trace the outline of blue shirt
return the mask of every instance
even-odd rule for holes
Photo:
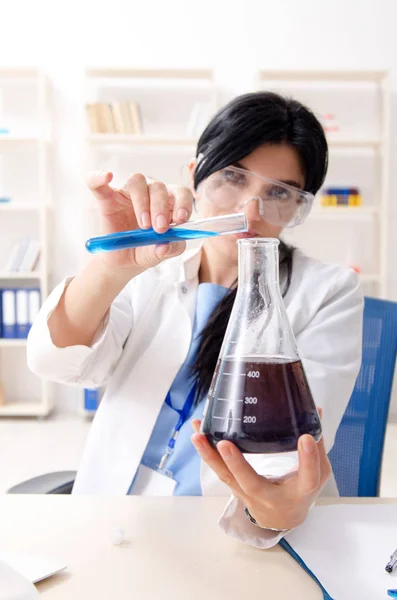
[[[171,405],[178,410],[182,409],[194,382],[191,373],[191,369],[196,357],[200,340],[200,335],[215,307],[225,295],[228,290],[224,286],[208,283],[201,283],[197,291],[196,306],[191,345],[185,361],[181,367],[170,389]],[[174,480],[177,482],[174,491],[174,495],[188,496],[202,495],[200,479],[200,458],[190,439],[193,432],[191,424],[191,419],[201,419],[203,408],[203,401],[192,408],[190,415],[181,428],[175,443],[175,448],[166,464],[166,469],[172,472]],[[179,413],[164,402],[142,459],[142,464],[152,469],[157,467],[165,451],[179,418]]]

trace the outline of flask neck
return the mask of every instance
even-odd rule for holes
[[[279,291],[279,259],[278,250],[279,240],[271,238],[255,238],[239,240],[238,286],[240,290],[252,289],[260,286],[276,292]]]

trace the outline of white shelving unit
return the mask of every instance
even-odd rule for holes
[[[282,71],[260,70],[256,83],[256,89],[264,89],[284,94],[300,100],[311,108],[317,116],[325,116],[328,112],[336,125],[333,132],[327,134],[329,149],[329,169],[324,187],[360,187],[364,204],[359,207],[321,207],[318,199],[307,221],[303,226],[285,232],[285,240],[299,246],[311,256],[360,268],[364,294],[387,298],[387,247],[390,105],[388,73],[384,71]]]
[[[87,121],[86,146],[86,170],[97,169],[111,170],[114,174],[112,185],[121,186],[132,172],[141,172],[152,178],[175,184],[187,183],[183,177],[183,169],[194,155],[196,142],[201,133],[200,125],[204,126],[218,107],[218,93],[212,70],[202,69],[140,69],[96,68],[86,70],[85,87],[86,103],[104,102],[109,103],[127,100],[137,102],[140,110],[142,127],[142,134],[102,133],[94,133],[90,131]],[[87,193],[85,207],[84,223],[85,239],[98,233],[96,205],[91,195]],[[207,114],[197,123],[192,122],[192,113],[197,102],[205,105]],[[92,415],[92,411],[83,410],[83,414]]]
[[[10,133],[0,133],[0,153],[3,157],[2,184],[7,186],[10,203],[0,203],[0,287],[26,288],[39,288],[42,301],[48,294],[49,257],[48,221],[51,204],[51,182],[49,166],[52,130],[51,87],[47,76],[37,69],[0,69],[0,112],[1,126],[7,126]],[[5,394],[5,404],[0,406],[0,417],[30,416],[43,417],[49,414],[53,406],[50,384],[29,373],[26,363],[26,339],[2,339],[0,341],[0,380]],[[3,270],[9,250],[14,242],[26,235],[38,240],[40,244],[40,260],[38,268],[32,272],[7,272]]]
[[[176,145],[177,146],[183,145],[184,146],[194,146],[197,141],[195,138],[181,137],[180,138],[174,137],[168,137],[164,136],[162,137],[150,135],[116,134],[108,134],[90,134],[87,139],[92,144],[130,144],[170,146]]]

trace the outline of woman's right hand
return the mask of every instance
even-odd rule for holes
[[[151,227],[158,233],[164,233],[168,229],[171,222],[181,224],[189,220],[192,211],[193,201],[192,194],[188,188],[179,188],[171,193],[166,187],[164,183],[159,182],[147,183],[146,178],[141,174],[134,174],[129,177],[125,185],[120,189],[113,188],[109,185],[114,175],[107,171],[97,171],[89,175],[87,183],[97,202],[100,214],[100,234],[103,235],[136,229],[147,229]],[[186,242],[174,242],[176,243],[142,247],[102,253],[97,255],[98,259],[112,270],[123,271],[124,275],[132,277],[148,268],[156,266],[164,260],[182,254],[186,246]]]

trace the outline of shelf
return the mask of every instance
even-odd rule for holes
[[[383,143],[381,139],[377,138],[370,139],[363,139],[345,138],[337,139],[328,138],[327,141],[329,147],[332,148],[350,148],[354,148],[377,147]]]
[[[23,338],[19,339],[10,339],[0,338],[0,349],[2,348],[6,348],[10,347],[11,348],[26,347],[27,343],[27,339]]]
[[[351,207],[340,206],[336,207],[317,207],[313,208],[308,218],[323,219],[343,219],[366,218],[371,218],[375,216],[379,213],[379,209],[376,207]]]
[[[213,76],[212,70],[206,69],[151,69],[105,68],[95,68],[86,70],[86,77],[93,78],[124,78],[175,79],[208,79],[212,80]]]
[[[87,418],[93,418],[95,415],[97,411],[97,409],[93,410],[88,410],[84,408],[83,407],[80,411],[81,415]]]
[[[43,278],[41,273],[37,271],[27,272],[12,272],[0,271],[0,280],[11,279],[24,280],[29,279],[38,280]]]
[[[364,283],[372,283],[370,282],[379,283],[380,281],[380,275],[372,274],[359,274],[361,282]]]
[[[13,78],[18,77],[22,78],[31,77],[38,77],[42,72],[36,69],[32,68],[0,68],[0,78],[7,77],[11,77]]]
[[[129,144],[133,143],[137,144],[154,145],[197,145],[197,139],[193,138],[148,135],[120,134],[113,134],[99,133],[97,134],[90,134],[87,139],[90,143],[113,144]],[[382,139],[365,139],[343,138],[341,139],[328,139],[327,142],[330,148],[358,148],[377,147],[382,144]]]
[[[3,416],[11,417],[44,416],[49,415],[50,409],[45,406],[44,403],[36,402],[11,402],[0,406],[0,417]]]
[[[177,137],[157,136],[126,134],[103,134],[92,134],[87,137],[88,141],[93,144],[131,144],[154,145],[176,145],[195,146],[198,140],[194,138]]]
[[[364,71],[359,70],[355,71],[343,70],[325,70],[286,70],[284,71],[260,70],[259,77],[261,81],[272,80],[295,80],[346,81],[382,81],[388,74],[388,72],[384,70]]]
[[[9,212],[37,212],[46,207],[40,204],[30,203],[20,203],[10,201],[12,202],[0,202],[0,211]]]
[[[4,134],[0,134],[0,143],[8,143],[27,144],[44,142],[45,143],[49,143],[50,141],[48,138],[39,136],[21,136],[8,134],[2,133]]]

